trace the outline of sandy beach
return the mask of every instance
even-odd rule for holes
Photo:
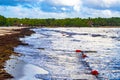
[[[14,30],[26,28],[24,27],[0,27],[0,36],[2,36],[3,34],[3,36],[7,34],[13,34],[18,33],[20,32]]]
[[[24,37],[25,35],[29,35],[33,33],[33,31],[30,31],[29,28],[23,27],[0,27],[0,64],[1,62],[0,67],[0,80],[4,80],[9,79],[14,77],[12,76],[6,72],[5,68],[5,64],[7,60],[9,60],[11,55],[17,55],[14,51],[14,47],[15,47],[20,44],[26,45],[20,42],[22,41],[19,41],[19,37]]]

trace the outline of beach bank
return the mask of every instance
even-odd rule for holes
[[[29,35],[33,33],[34,32],[29,29],[30,28],[24,27],[0,27],[0,64],[1,62],[0,67],[0,80],[5,80],[11,78],[12,78],[14,77],[9,74],[4,70],[5,66],[4,66],[7,60],[9,60],[11,55],[16,55],[18,54],[14,52],[14,47],[16,47],[18,45],[22,44],[23,45],[27,45],[25,44],[24,44],[20,41],[19,40],[20,37],[23,37]]]

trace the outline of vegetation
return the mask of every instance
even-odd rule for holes
[[[7,24],[6,23],[6,18],[5,17],[0,15],[0,26]]]
[[[97,18],[90,18],[86,19],[78,18],[73,18],[57,19],[52,18],[48,19],[38,19],[22,18],[23,19],[15,18],[5,18],[5,17],[0,15],[0,26],[28,26],[32,27],[37,26],[37,27],[42,26],[53,26],[58,27],[56,26],[71,27],[75,27],[73,26],[78,27],[86,27],[93,26],[97,27],[102,26],[120,26],[120,18],[116,17],[108,18],[99,18],[101,17]]]

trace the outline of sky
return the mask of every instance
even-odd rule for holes
[[[77,17],[84,18],[93,17],[91,18],[99,17],[103,17],[107,18],[112,17],[120,17],[120,0],[0,0],[0,15],[2,15],[6,17],[19,18],[72,18]]]

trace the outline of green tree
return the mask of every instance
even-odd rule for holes
[[[4,26],[6,23],[6,18],[4,16],[0,15],[0,26]]]

